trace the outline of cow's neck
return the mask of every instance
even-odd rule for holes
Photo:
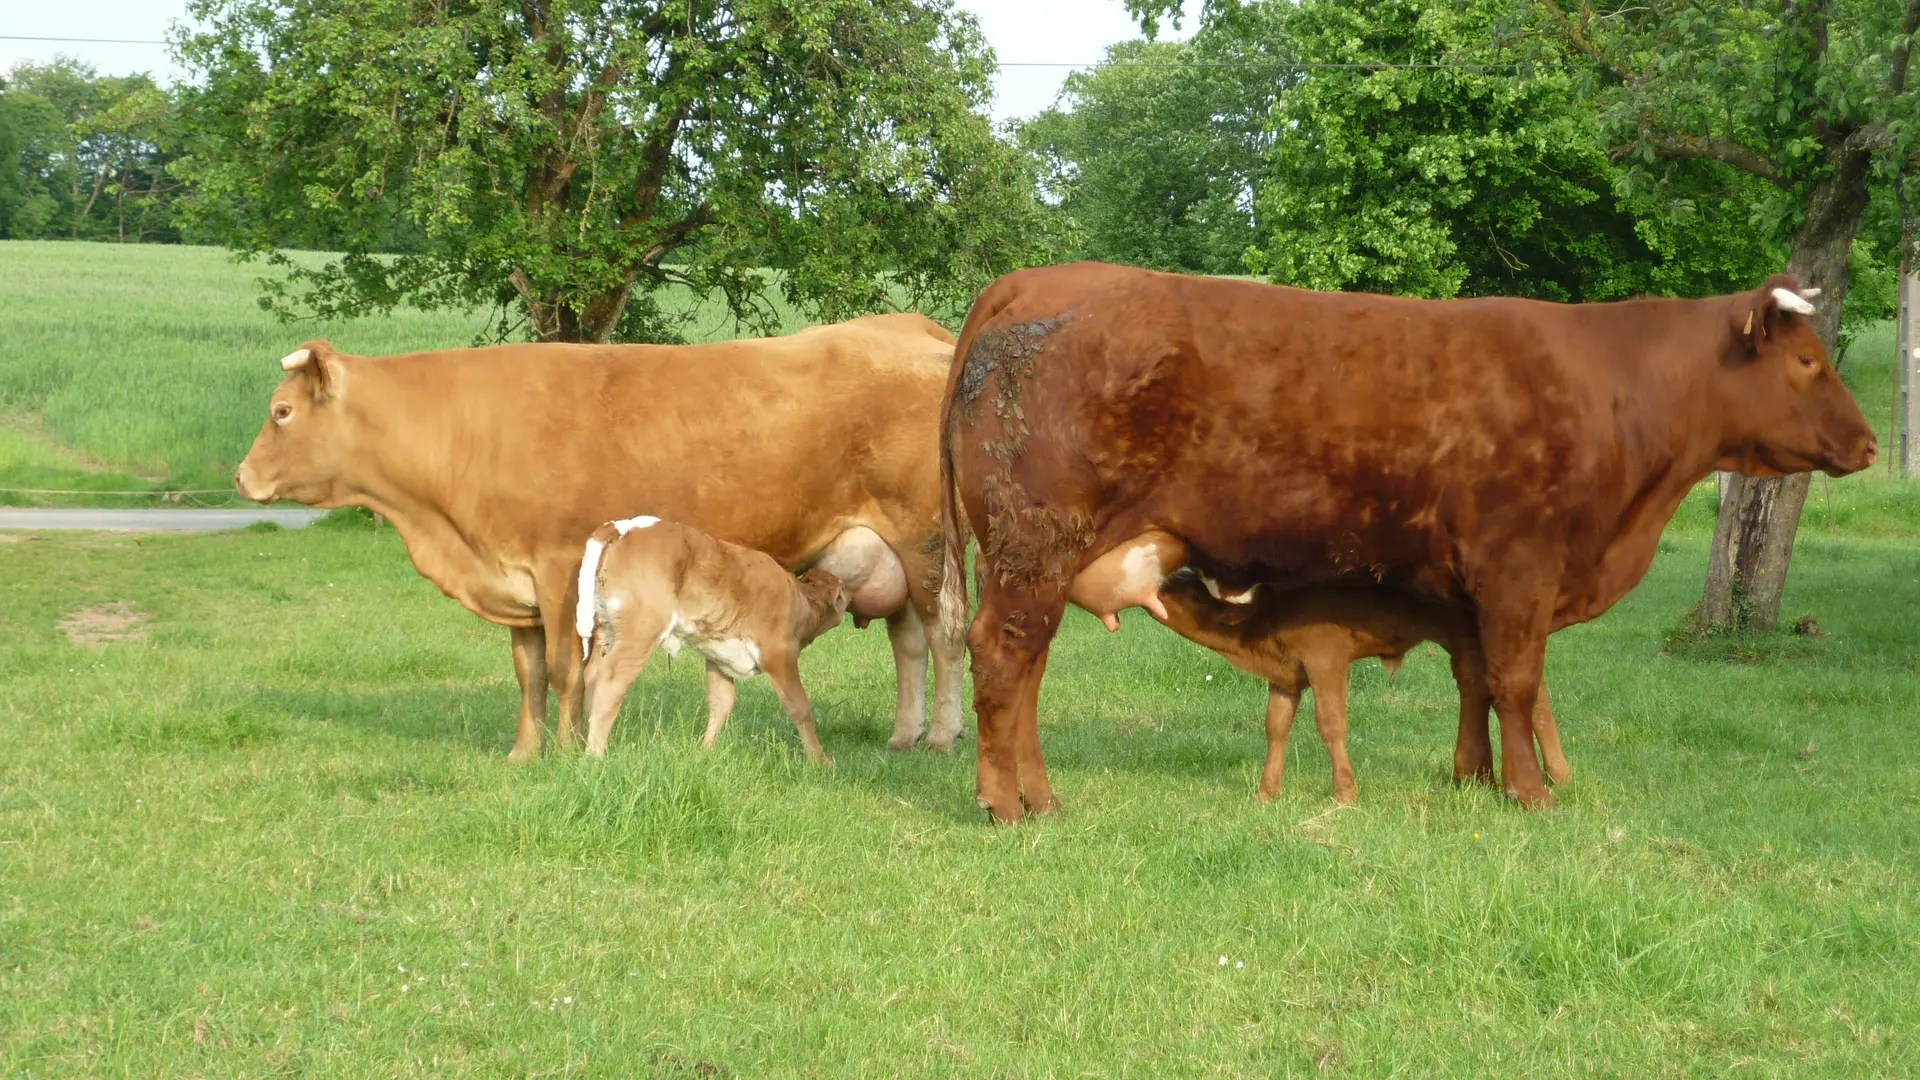
[[[1588,620],[1611,607],[1639,582],[1655,559],[1661,534],[1693,487],[1710,474],[1721,453],[1724,432],[1715,424],[1701,424],[1703,408],[1713,408],[1714,418],[1724,424],[1727,410],[1717,407],[1719,355],[1726,342],[1726,297],[1699,301],[1663,300],[1637,302],[1642,318],[1621,319],[1611,305],[1596,305],[1583,312],[1602,351],[1592,361],[1612,366],[1618,374],[1615,392],[1631,399],[1631,407],[1613,409],[1621,479],[1599,526],[1606,541],[1590,596],[1563,596],[1557,626]]]
[[[418,571],[480,617],[510,625],[538,621],[531,586],[503,567],[502,553],[488,549],[489,534],[474,522],[462,520],[462,504],[449,461],[453,449],[441,408],[428,411],[402,409],[396,403],[420,400],[419,395],[383,388],[351,396],[341,404],[354,410],[353,429],[367,433],[353,459],[359,464],[353,474],[343,479],[347,504],[362,506],[388,519],[399,533]],[[355,371],[356,383],[391,381],[392,372],[372,365],[368,371]]]

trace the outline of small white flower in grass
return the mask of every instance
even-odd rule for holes
[[[398,971],[403,974],[407,972],[407,970],[404,965],[398,965]]]
[[[1212,681],[1214,677],[1211,673],[1205,676],[1206,681]]]
[[[563,999],[563,1004],[570,1005],[573,1003],[573,999],[569,996]]]
[[[1236,969],[1242,969],[1245,967],[1245,963],[1242,959],[1242,961],[1236,961],[1235,964]]]
[[[1224,955],[1219,957],[1218,962],[1219,966],[1226,966],[1230,959]]]
[[[410,988],[408,985],[403,983],[399,990],[403,993],[409,992]]]
[[[462,962],[461,965],[462,968],[466,968],[470,966],[468,962]]]

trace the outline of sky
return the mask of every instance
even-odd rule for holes
[[[1108,45],[1139,35],[1120,0],[960,0],[958,6],[974,13],[1003,66],[997,80],[993,115],[997,120],[1030,115],[1051,106],[1071,65],[1098,62]],[[100,38],[162,40],[172,22],[185,18],[185,0],[67,0],[61,4],[33,0],[0,0],[0,34],[16,37]],[[116,75],[144,71],[168,82],[184,74],[173,67],[165,45],[29,41],[0,39],[0,72],[21,61],[44,62],[64,53],[90,64],[103,74]],[[1185,37],[1193,31],[1191,16],[1176,33],[1163,25],[1162,36]],[[1185,0],[1189,13],[1198,11],[1199,0]]]

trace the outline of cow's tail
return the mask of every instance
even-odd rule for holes
[[[621,534],[609,525],[600,527],[586,542],[578,580],[578,600],[576,610],[576,629],[582,643],[583,661],[589,657],[597,613],[596,607],[598,571],[606,546]]]
[[[939,471],[943,565],[938,604],[941,627],[949,640],[961,641],[966,629],[968,602],[965,574],[965,553],[969,530],[961,506],[954,457],[956,395],[972,344],[982,327],[1010,304],[1018,291],[1011,275],[998,279],[984,290],[973,303],[955,348],[939,421]]]

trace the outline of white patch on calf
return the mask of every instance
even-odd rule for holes
[[[301,348],[289,354],[281,359],[280,366],[285,370],[290,371],[302,367],[311,362],[313,355],[311,349]]]
[[[1811,315],[1815,313],[1815,306],[1802,297],[1804,296],[1783,287],[1776,287],[1771,294],[1781,309],[1803,315]],[[1817,295],[1818,289],[1812,292]]]
[[[598,566],[605,546],[599,540],[590,538],[586,544],[578,580],[578,598],[576,608],[576,629],[582,641],[583,661],[589,657],[596,614],[595,599]]]
[[[731,678],[737,681],[751,677],[760,673],[761,654],[756,642],[745,638],[730,638],[716,641],[694,641],[694,646],[700,653],[719,667]]]
[[[1232,594],[1224,594],[1221,590],[1218,582],[1202,572],[1200,577],[1209,594],[1216,599],[1229,603],[1242,605],[1251,603],[1258,586],[1257,583],[1241,592]]]

